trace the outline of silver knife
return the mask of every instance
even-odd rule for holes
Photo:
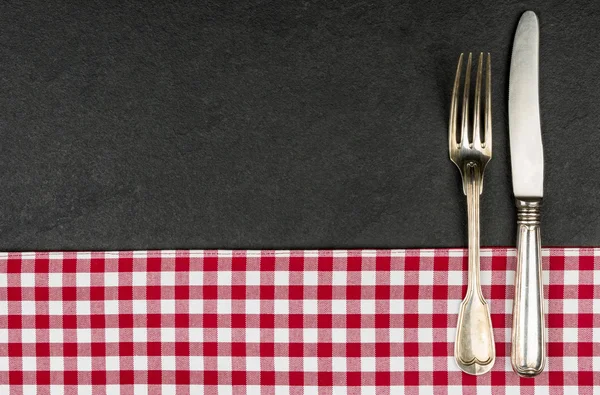
[[[546,357],[545,330],[543,304],[542,267],[540,231],[540,210],[543,194],[543,158],[538,91],[538,65],[539,29],[537,16],[533,11],[527,11],[521,16],[514,39],[510,71],[509,94],[509,131],[513,189],[517,210],[517,266],[515,276],[515,293],[513,315],[511,361],[513,369],[521,376],[534,377],[543,371]]]

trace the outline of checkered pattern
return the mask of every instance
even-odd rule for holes
[[[258,251],[182,251],[59,253],[0,253],[0,394],[396,394],[550,394],[599,394],[600,377],[600,249],[544,249],[549,358],[545,373],[534,379],[521,379],[511,371],[509,357],[515,249],[482,250],[482,289],[491,307],[497,356],[493,372],[476,378],[459,372],[452,355],[458,308],[466,289],[466,258],[464,250]]]

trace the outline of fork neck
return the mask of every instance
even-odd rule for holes
[[[468,162],[465,166],[463,173],[464,175],[463,181],[467,199],[468,231],[468,287],[467,292],[480,292],[480,219],[479,215],[480,211],[480,196],[482,180],[482,170],[481,165],[475,162]]]

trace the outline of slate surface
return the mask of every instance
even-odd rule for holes
[[[235,2],[87,2],[39,1],[0,4],[0,219],[0,250],[206,248],[450,247],[466,246],[466,212],[457,170],[447,157],[448,100],[458,54],[462,51],[490,51],[493,61],[494,153],[486,173],[482,206],[482,245],[514,245],[515,222],[510,175],[507,122],[508,74],[512,39],[520,14],[530,8],[538,13],[541,27],[541,101],[546,167],[543,245],[600,245],[600,159],[596,151],[600,143],[600,39],[598,3],[550,1],[514,2],[361,1],[363,2],[279,1]]]

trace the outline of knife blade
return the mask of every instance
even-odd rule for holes
[[[539,28],[537,16],[533,11],[527,11],[521,17],[515,35],[511,60],[509,88],[509,132],[513,189],[517,210],[517,266],[515,276],[515,295],[513,309],[511,364],[516,373],[524,377],[533,377],[542,372],[545,365],[545,330],[543,304],[542,271],[540,223],[540,210],[543,194],[543,174],[544,170],[539,101],[538,75],[539,61]]]
[[[516,198],[541,198],[543,194],[543,155],[540,120],[538,78],[539,60],[538,56],[539,38],[539,32],[537,16],[531,11],[526,11],[520,19],[515,36],[511,60],[509,90],[509,127],[513,191]]]

